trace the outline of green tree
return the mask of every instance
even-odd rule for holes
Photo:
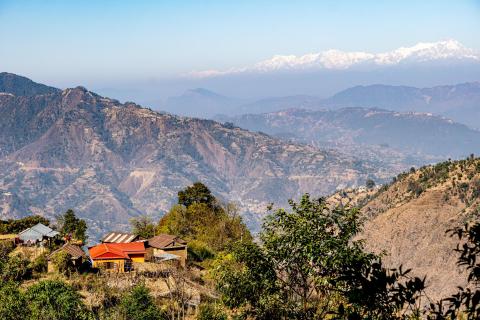
[[[0,220],[0,234],[18,233],[35,225],[41,223],[48,226],[49,224],[49,220],[43,217],[36,215],[28,216],[24,218],[18,219]]]
[[[30,261],[19,254],[16,254],[9,257],[7,261],[2,265],[2,277],[3,281],[19,281],[30,278],[32,273],[30,266]]]
[[[22,320],[27,319],[26,302],[23,293],[18,289],[18,284],[10,282],[0,284],[0,319],[18,320]]]
[[[194,203],[186,207],[179,205],[174,206],[160,221],[157,230],[158,233],[168,233],[176,235],[188,241],[196,241],[197,247],[203,246],[217,252],[224,250],[230,244],[241,239],[248,240],[252,239],[251,235],[241,218],[233,209],[226,210],[220,206],[213,208],[204,203]]]
[[[62,250],[61,250],[57,252],[51,257],[52,262],[54,265],[56,270],[60,273],[65,275],[69,275],[75,270],[72,261],[72,256],[68,253]]]
[[[10,253],[15,249],[15,246],[12,241],[11,243],[10,241],[6,242],[2,241],[1,243],[0,241],[0,265],[1,263],[1,262],[7,260]]]
[[[120,307],[125,318],[131,320],[150,320],[165,319],[165,318],[157,307],[148,289],[142,284],[133,287],[130,292],[123,296],[120,302]]]
[[[403,319],[397,316],[398,312],[415,301],[423,288],[423,281],[417,278],[409,279],[406,272],[384,269],[379,258],[374,255],[363,251],[362,242],[354,239],[361,227],[358,209],[332,208],[322,199],[311,199],[307,193],[298,204],[290,200],[291,212],[281,209],[272,213],[265,222],[261,234],[261,245],[253,243],[240,243],[233,247],[232,254],[224,256],[220,262],[216,262],[213,274],[225,304],[257,319],[322,319],[336,314],[337,319]]]
[[[71,237],[84,243],[87,238],[86,232],[87,230],[87,226],[86,221],[77,217],[72,209],[68,209],[64,214],[57,217],[57,223],[59,227],[59,231],[62,236],[67,237]]]
[[[139,236],[145,239],[148,239],[154,236],[156,227],[151,218],[147,216],[143,215],[144,216],[138,216],[140,217],[130,219],[130,223],[132,227],[132,231],[134,234]]]
[[[216,203],[216,200],[207,186],[200,182],[195,182],[193,185],[189,186],[184,190],[178,191],[178,204],[183,205],[187,207],[195,203],[199,204],[201,203],[205,204],[211,208],[215,207]]]
[[[61,281],[51,280],[46,280],[44,281],[40,281],[28,288],[25,294],[26,300],[28,303],[26,305],[30,313],[30,319],[43,320],[67,320],[88,319],[90,315],[82,302],[79,294],[69,285]]]
[[[35,272],[40,273],[46,272],[48,268],[48,264],[47,253],[42,253],[30,263],[29,267]]]

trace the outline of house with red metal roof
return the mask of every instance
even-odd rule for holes
[[[102,243],[88,249],[93,268],[98,268],[106,271],[123,272],[132,270],[132,262],[145,262],[145,256],[146,250],[143,242],[133,242],[129,243]]]

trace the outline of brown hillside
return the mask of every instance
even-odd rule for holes
[[[459,239],[449,237],[446,233],[447,230],[478,218],[480,213],[480,159],[471,159],[466,160],[440,163],[434,166],[428,166],[397,177],[391,185],[382,187],[376,191],[352,190],[334,195],[331,200],[342,200],[342,204],[359,205],[367,221],[361,237],[365,239],[367,249],[377,253],[385,253],[384,262],[392,268],[401,265],[412,270],[412,275],[427,277],[427,293],[432,300],[448,296],[455,291],[457,286],[465,284],[465,274],[456,265],[458,255],[454,251]]]

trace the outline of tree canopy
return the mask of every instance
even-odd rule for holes
[[[86,232],[87,230],[87,226],[86,221],[77,217],[72,209],[68,209],[64,214],[57,217],[57,222],[59,229],[61,235],[67,238],[72,238],[76,240],[80,241],[84,243],[87,238]]]
[[[83,303],[80,296],[75,289],[62,281],[50,280],[43,280],[45,281],[40,281],[31,286],[26,290],[25,297],[28,302],[27,306],[30,317],[27,319],[50,320],[63,320],[88,319],[88,312]]]
[[[384,269],[378,256],[363,251],[362,242],[354,239],[361,226],[357,209],[330,208],[324,199],[311,199],[308,194],[303,196],[299,203],[290,201],[291,212],[279,208],[267,218],[260,236],[262,244],[238,242],[230,253],[219,257],[213,270],[213,275],[217,282],[217,287],[225,304],[229,307],[255,319],[324,319],[328,316],[338,319],[403,319],[397,313],[416,301],[417,297],[423,289],[423,280],[417,278],[411,279],[406,276],[408,272]]]
[[[151,218],[147,216],[143,215],[138,217],[130,219],[130,223],[132,227],[132,231],[134,234],[146,239],[153,237],[155,234],[155,229],[156,227]]]
[[[18,233],[35,225],[41,223],[47,226],[49,225],[49,220],[41,216],[33,215],[18,219],[0,220],[0,234]]]
[[[216,204],[216,199],[211,192],[207,186],[200,182],[195,182],[193,185],[189,186],[185,189],[178,192],[178,204],[188,207],[193,204],[197,203],[198,204],[205,204],[212,209]]]

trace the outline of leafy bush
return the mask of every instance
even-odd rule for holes
[[[132,287],[130,292],[123,296],[120,302],[120,306],[122,313],[126,319],[133,320],[157,320],[165,318],[155,304],[153,299],[148,289],[142,284]]]
[[[72,256],[68,253],[64,251],[58,251],[58,252],[54,254],[51,258],[52,262],[59,273],[66,275],[70,275],[74,270],[74,266],[72,262]]]
[[[189,259],[198,262],[200,262],[214,257],[214,253],[206,244],[202,242],[197,240],[194,240],[188,243],[188,255]]]
[[[48,265],[47,253],[43,253],[40,255],[31,262],[29,266],[32,270],[33,271],[38,273],[42,273],[47,271]]]
[[[415,310],[415,303],[424,288],[424,280],[417,278],[409,278],[408,271],[385,269],[377,256],[363,251],[362,242],[354,239],[361,226],[358,209],[331,208],[323,199],[311,199],[307,193],[298,204],[290,200],[291,212],[280,209],[268,216],[261,234],[261,245],[251,242],[240,242],[235,245],[231,253],[222,255],[213,263],[213,276],[217,281],[217,287],[226,306],[240,311],[244,316],[260,319],[324,319],[336,314],[335,319],[402,319],[398,314],[402,309]]]
[[[19,289],[17,284],[10,282],[0,284],[0,319],[19,320],[23,320],[27,318],[27,313],[25,307],[26,303],[24,295]]]
[[[26,299],[28,302],[27,307],[29,311],[31,319],[46,320],[68,320],[89,319],[91,316],[82,302],[79,294],[70,286],[62,281],[50,280],[40,281],[28,288],[25,294]]]
[[[197,320],[227,320],[228,318],[225,312],[218,305],[212,304],[201,304],[199,307],[199,311],[197,316]]]
[[[7,261],[3,264],[2,269],[2,275],[3,281],[19,281],[30,278],[32,273],[30,266],[30,261],[24,258],[22,255],[17,254],[9,257]]]

